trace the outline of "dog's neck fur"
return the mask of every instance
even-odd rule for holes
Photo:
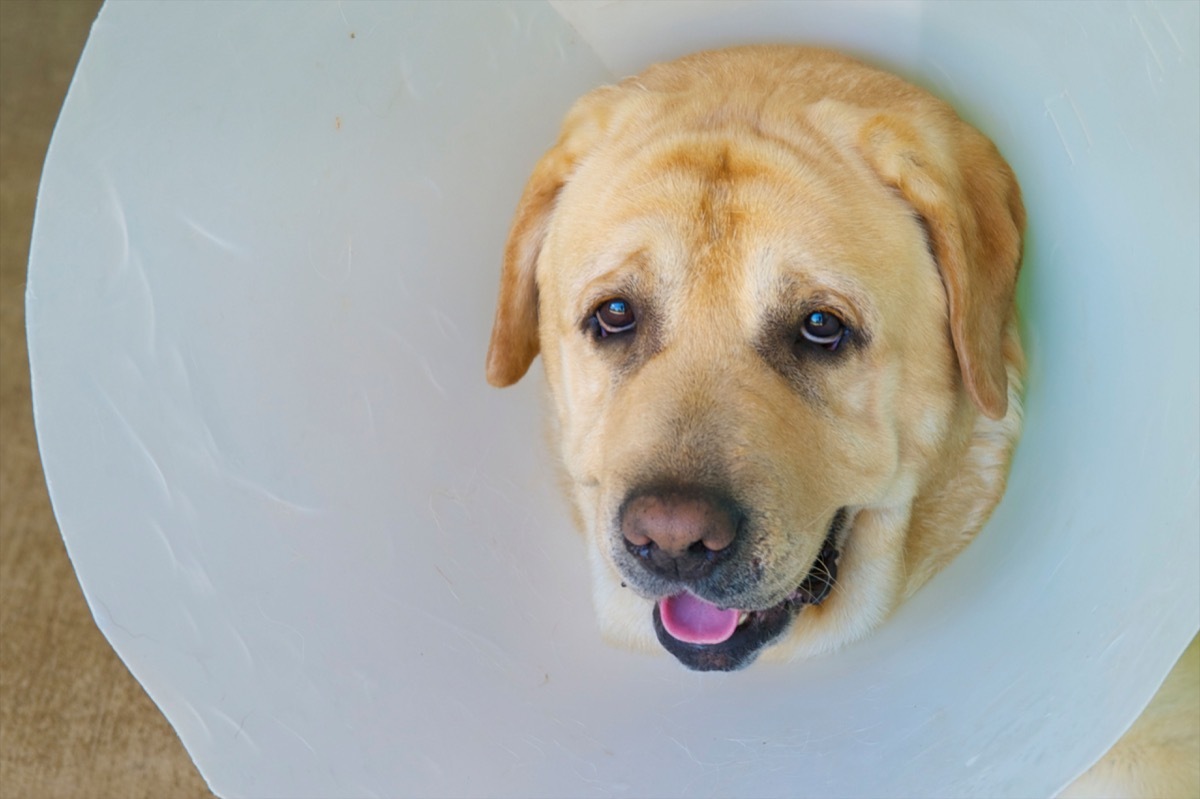
[[[1008,379],[1008,411],[1003,419],[994,420],[969,408],[957,423],[964,434],[948,436],[948,446],[941,460],[941,468],[933,472],[914,500],[909,525],[904,596],[910,596],[951,561],[979,532],[1003,494],[1012,456],[1022,428],[1022,398],[1025,364],[1015,318],[1006,331],[1004,354]]]

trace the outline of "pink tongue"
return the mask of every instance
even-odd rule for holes
[[[696,644],[714,644],[723,642],[731,636],[737,627],[739,611],[735,609],[723,610],[708,602],[689,593],[685,592],[659,600],[659,607],[662,624],[669,634],[680,641]]]

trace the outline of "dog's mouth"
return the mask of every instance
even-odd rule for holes
[[[800,585],[779,603],[766,609],[751,611],[720,607],[689,592],[683,592],[659,599],[653,611],[653,623],[659,642],[686,667],[700,671],[732,671],[750,664],[761,650],[783,634],[804,606],[821,604],[832,591],[837,577],[838,541],[845,522],[846,512],[843,507],[835,515],[817,558]]]

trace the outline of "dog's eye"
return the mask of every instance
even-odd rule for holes
[[[622,298],[615,298],[604,301],[595,311],[594,318],[598,327],[598,333],[600,337],[631,331],[636,325],[636,317],[632,305],[626,300]]]
[[[814,311],[806,317],[801,327],[801,335],[808,341],[831,350],[836,350],[843,340],[847,331],[842,320],[835,315],[827,311]]]

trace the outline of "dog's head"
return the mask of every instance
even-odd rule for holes
[[[1009,369],[1020,356],[1010,325],[1024,219],[1017,184],[993,145],[935,99],[897,79],[831,53],[787,47],[756,47],[700,54],[588,94],[570,112],[558,143],[539,161],[520,202],[507,246],[487,367],[488,381],[501,387],[519,380],[539,351],[543,357],[567,479],[593,554],[594,594],[602,626],[609,637],[632,645],[662,645],[692,669],[733,669],[749,663],[768,643],[805,653],[830,648],[867,631],[974,533],[1002,490],[1007,450],[980,454],[976,439],[1012,416]],[[965,461],[998,459],[999,486]]]

